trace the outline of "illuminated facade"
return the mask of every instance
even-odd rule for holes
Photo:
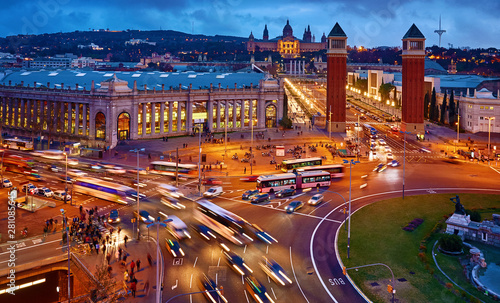
[[[294,58],[298,57],[305,52],[314,52],[326,49],[326,38],[324,33],[320,43],[316,43],[309,26],[304,31],[303,39],[301,40],[293,36],[293,30],[287,19],[287,23],[283,29],[283,35],[270,40],[269,39],[269,35],[266,24],[263,34],[263,40],[256,40],[252,32],[247,43],[247,51],[252,52],[266,51],[279,52],[283,58]]]
[[[176,73],[107,73],[100,72],[74,71],[42,72],[11,73],[0,82],[0,117],[2,125],[2,132],[14,136],[24,137],[37,136],[50,136],[53,140],[76,141],[91,147],[100,146],[115,146],[119,140],[136,139],[149,139],[190,134],[201,126],[204,130],[217,131],[234,131],[251,129],[251,120],[257,129],[276,127],[283,114],[283,87],[279,81],[257,73],[216,74]],[[43,86],[40,82],[51,79],[52,83],[46,82]]]

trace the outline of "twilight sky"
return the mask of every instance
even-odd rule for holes
[[[301,39],[305,27],[310,26],[318,42],[323,32],[328,33],[337,21],[348,35],[348,44],[368,47],[401,45],[401,38],[413,22],[427,38],[426,46],[438,45],[438,35],[433,32],[438,28],[439,15],[442,14],[442,28],[448,31],[442,35],[442,46],[447,47],[450,42],[453,46],[488,47],[500,47],[500,1],[496,0],[354,0],[266,0],[127,0],[20,0],[12,1],[0,0],[2,4],[1,13],[0,36],[23,34],[35,34],[106,28],[113,30],[136,29],[144,30],[159,29],[170,29],[190,33],[212,35],[218,34],[248,37],[252,30],[256,38],[261,39],[264,24],[268,25],[270,38],[280,35],[288,18],[296,36]]]

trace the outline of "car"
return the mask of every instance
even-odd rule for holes
[[[392,151],[390,147],[388,146],[384,146],[385,152],[387,153],[391,153]]]
[[[170,239],[166,239],[166,247],[167,249],[174,258],[184,257],[186,255],[180,246],[179,242]]]
[[[63,171],[63,169],[62,168],[55,165],[50,165],[50,167],[48,167],[48,171],[49,170],[53,172],[57,172],[56,173]]]
[[[126,172],[127,171],[123,168],[118,166],[114,166],[114,167],[106,169],[107,172],[114,174],[125,174]]]
[[[142,175],[147,175],[148,173],[149,172],[145,169],[141,168],[139,168],[139,174]],[[137,169],[128,169],[127,172],[130,173],[137,175]]]
[[[144,210],[140,210],[139,215],[138,217],[137,211],[134,211],[134,215],[136,218],[140,218],[140,220],[144,222],[147,221],[155,221],[155,218],[151,216],[148,212]]]
[[[317,205],[324,201],[324,196],[321,194],[315,194],[308,200],[308,204],[313,205]]]
[[[222,292],[214,281],[205,274],[200,275],[199,283],[199,287],[206,299],[210,302],[226,303],[229,301],[223,296]]]
[[[270,200],[270,198],[269,194],[265,193],[261,193],[261,194],[256,195],[251,198],[251,203],[258,203],[268,201]]]
[[[242,195],[242,199],[247,200],[251,199],[251,198],[259,193],[259,190],[249,190],[245,191]]]
[[[202,180],[202,184],[207,185],[221,185],[222,183],[222,181],[218,179],[214,178],[207,178],[209,179],[204,179]]]
[[[161,199],[161,203],[171,208],[179,210],[181,209],[185,209],[186,207],[185,205],[181,204],[179,200],[173,197],[169,196],[163,196]]]
[[[262,261],[258,263],[261,268],[266,274],[268,276],[275,282],[279,285],[286,286],[284,285],[289,285],[293,284],[292,280],[287,276],[285,271],[275,260],[269,259],[264,256]]]
[[[385,140],[381,139],[378,139],[378,144],[381,145],[386,145],[386,144]]]
[[[223,192],[223,190],[221,186],[215,186],[213,187],[212,187],[207,191],[203,193],[203,196],[207,198],[212,198],[222,194]]]
[[[31,192],[36,190],[37,188],[36,186],[30,183],[26,184],[23,184],[22,188],[23,194],[27,190]]]
[[[26,176],[27,179],[31,181],[35,181],[39,182],[42,181],[42,178],[40,174],[33,172],[28,172]]]
[[[43,188],[39,188],[36,190],[36,194],[40,196],[48,197],[49,198],[53,196],[54,195],[53,191],[48,188],[44,187]]]
[[[121,221],[118,210],[114,209],[110,211],[108,218],[108,223],[119,223]]]
[[[212,239],[216,239],[217,237],[213,231],[209,228],[206,226],[202,224],[193,224],[195,225],[191,225],[191,228],[201,235],[202,237],[208,241]]]
[[[68,158],[67,161],[68,165],[73,166],[77,166],[79,164],[79,160],[75,158]]]
[[[191,239],[191,236],[188,230],[188,228],[186,224],[179,218],[178,217],[173,215],[169,215],[168,217],[168,221],[166,224],[166,229],[178,240],[187,239]]]
[[[60,181],[65,183],[65,182],[69,183],[73,183],[74,179],[72,179],[72,178],[68,176],[68,177],[63,176],[59,178]]]
[[[229,251],[223,251],[227,263],[234,271],[242,276],[248,275],[252,273],[253,273],[253,271],[244,261],[240,256],[235,253]]]
[[[288,188],[290,189],[283,189],[276,192],[274,196],[282,198],[280,197],[292,196],[296,194],[296,193],[295,189],[292,189]]]
[[[87,173],[77,169],[69,169],[67,174],[70,176],[79,177],[84,177],[88,174]]]
[[[420,147],[420,152],[432,153],[431,152],[431,150],[429,148],[423,147],[421,149]]]
[[[287,213],[292,213],[303,207],[304,203],[300,201],[293,201],[289,203],[289,204],[285,209]]]
[[[7,188],[9,188],[13,186],[12,182],[8,179],[4,178],[2,182],[2,187]]]
[[[387,153],[386,155],[386,159],[389,160],[393,160],[394,158],[393,154],[391,153]]]
[[[240,181],[249,182],[255,182],[259,176],[257,175],[250,175],[252,176],[248,176],[242,177],[241,176]]]
[[[382,163],[381,163],[377,165],[373,171],[379,173],[384,171],[387,167],[387,165]]]
[[[256,278],[252,276],[249,276],[245,278],[245,280],[246,288],[249,293],[254,299],[255,301],[260,303],[269,302],[274,303],[274,301],[269,294],[268,294],[266,289]]]
[[[71,199],[71,195],[67,194],[64,190],[56,190],[53,195],[54,199],[66,201],[70,201]]]
[[[389,166],[395,167],[400,166],[400,162],[396,160],[392,160],[388,165]]]
[[[252,237],[255,239],[258,239],[268,244],[277,243],[278,243],[278,240],[273,237],[268,233],[258,226],[258,225],[247,222],[244,228],[245,228],[245,233],[247,233]]]

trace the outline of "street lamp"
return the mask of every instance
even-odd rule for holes
[[[456,122],[457,126],[457,139],[456,141],[455,148],[454,152],[456,152],[457,146],[459,142],[459,120],[460,122],[459,108],[457,108],[457,124]]]
[[[329,108],[329,139],[331,142],[331,113],[332,115],[331,109],[331,105]]]
[[[491,120],[495,120],[495,117],[486,117],[484,118],[488,120],[488,165],[490,165],[490,141],[491,125]]]
[[[61,213],[63,216],[63,228],[65,224],[66,234],[67,248],[68,268],[68,274],[67,272],[68,278],[68,282],[67,280],[68,288],[68,302],[70,302],[70,289],[71,291],[70,284],[70,260],[71,262],[70,255],[70,247],[69,230],[69,226],[65,215],[65,211],[64,209],[60,209]]]
[[[198,187],[199,189],[199,193],[201,197],[201,183],[202,185],[201,176],[201,154],[202,150],[201,145],[201,133],[202,129],[200,124],[199,129],[199,156],[198,163],[199,181]]]
[[[133,150],[130,150],[130,152],[136,152],[137,154],[137,198],[137,239],[139,242],[140,238],[140,231],[139,227],[140,221],[139,217],[140,215],[140,210],[139,206],[140,202],[139,203],[140,198],[139,191],[140,186],[139,179],[139,152],[141,151],[145,151],[145,148],[137,149],[137,148]]]
[[[352,160],[348,161],[349,160],[344,160],[342,161],[346,164],[349,164],[350,169],[350,173],[349,192],[349,214],[348,231],[348,235],[347,254],[347,258],[351,257],[350,256],[350,239],[351,221],[351,206],[352,198],[351,200],[352,182],[352,165],[354,165],[360,163],[360,161],[356,161]]]
[[[250,117],[251,129],[251,146],[250,157],[250,161],[251,175],[253,175],[253,136],[254,138],[253,129],[253,117]]]
[[[399,131],[399,132],[404,134],[404,155],[403,172],[403,179],[402,196],[403,200],[404,198],[405,180],[405,163],[406,158],[405,154],[406,150],[406,136],[407,134],[411,134],[411,132],[404,131]]]
[[[161,291],[160,276],[159,271],[160,255],[159,234],[159,227],[160,225],[164,227],[166,227],[166,223],[173,221],[171,220],[173,219],[169,219],[162,221],[161,220],[158,216],[155,222],[148,220],[145,222],[148,223],[147,228],[149,228],[154,225],[156,225],[157,231],[156,241],[157,247],[156,269],[156,302],[159,303],[161,302],[160,297],[161,299]]]

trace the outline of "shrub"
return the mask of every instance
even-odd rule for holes
[[[420,252],[418,255],[419,258],[421,262],[426,263],[427,261],[427,257],[425,253],[424,252]]]
[[[452,283],[449,283],[449,282],[445,284],[445,286],[447,289],[451,289],[453,287]]]
[[[288,129],[292,128],[292,120],[287,117],[283,117],[279,122],[279,125],[286,129]]]
[[[471,216],[470,217],[471,221],[477,222],[481,222],[481,214],[476,210],[466,210],[466,214]]]
[[[446,251],[453,252],[460,252],[462,249],[462,239],[457,235],[444,234],[439,240],[439,244],[442,249]]]

